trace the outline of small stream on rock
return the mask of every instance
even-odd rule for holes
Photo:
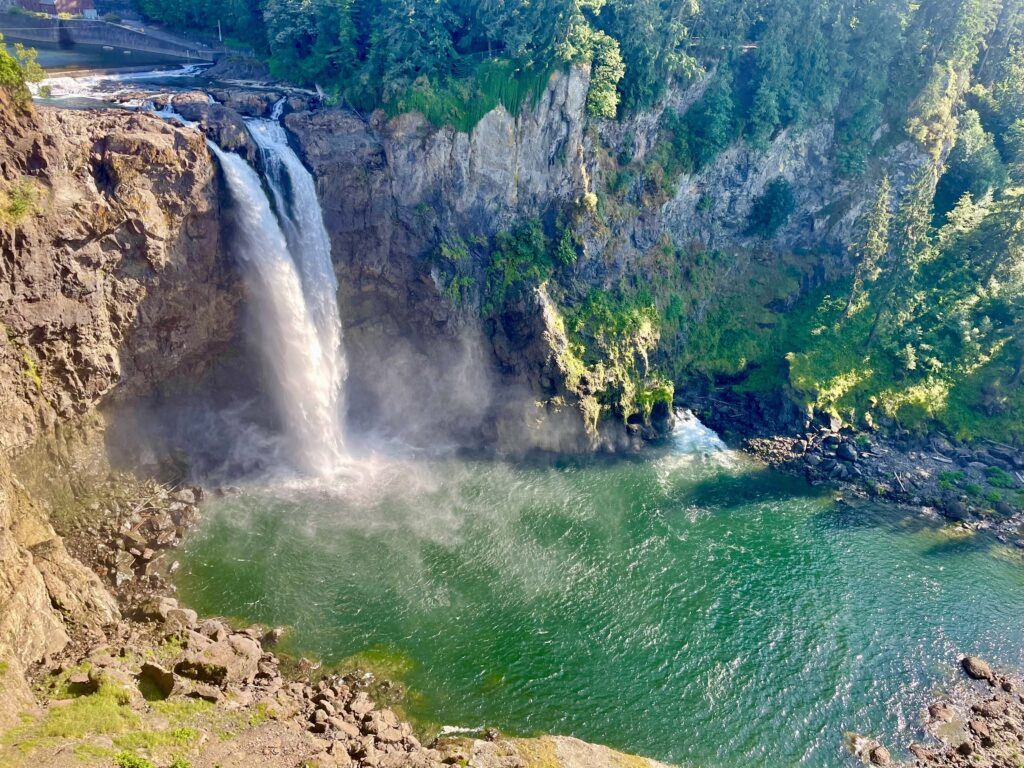
[[[671,443],[629,457],[513,462],[412,453],[400,447],[346,449],[340,421],[345,365],[330,248],[312,178],[292,149],[276,115],[246,122],[263,156],[263,178],[241,157],[215,148],[230,192],[237,230],[232,246],[245,269],[260,328],[259,342],[293,466],[303,479],[247,487],[204,505],[205,521],[187,543],[177,579],[182,599],[201,612],[291,628],[284,649],[333,663],[375,665],[410,687],[404,710],[426,730],[494,726],[514,734],[562,733],[686,766],[829,766],[848,760],[843,733],[864,733],[895,746],[919,735],[920,711],[940,687],[952,685],[958,656],[972,652],[1008,668],[1024,666],[1024,574],[1019,555],[991,539],[888,506],[851,508],[795,479],[777,474],[730,450],[693,418],[683,418]],[[68,98],[96,98],[97,84],[63,83]]]

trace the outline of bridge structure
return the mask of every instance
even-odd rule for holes
[[[226,52],[196,42],[192,42],[161,33],[151,33],[119,24],[98,20],[78,18],[66,19],[8,12],[0,14],[0,33],[22,42],[46,44],[69,49],[78,46],[103,47],[126,51],[141,52],[196,62],[214,62]]]

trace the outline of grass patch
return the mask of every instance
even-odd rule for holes
[[[150,750],[158,748],[171,746],[187,748],[195,744],[199,738],[199,733],[196,729],[187,727],[179,727],[167,731],[141,730],[114,737],[113,742],[116,747],[129,750],[145,749]]]
[[[15,183],[13,187],[0,196],[0,213],[5,221],[12,223],[18,223],[37,210],[38,190],[35,182],[29,178],[24,178]]]
[[[149,760],[129,752],[121,752],[115,756],[113,762],[116,768],[156,768],[155,764]]]
[[[191,724],[198,718],[208,716],[216,707],[214,703],[199,699],[175,699],[171,700],[155,701],[150,703],[151,708],[157,713],[167,719],[173,727],[179,727]]]
[[[943,471],[939,473],[939,485],[942,490],[950,490],[962,484],[966,479],[965,473],[961,471]]]
[[[1016,479],[1009,473],[998,467],[991,466],[987,468],[985,473],[990,485],[997,488],[1010,489],[1015,489],[1017,485]]]
[[[384,107],[390,117],[406,112],[419,112],[431,123],[437,126],[449,125],[462,132],[470,132],[483,116],[500,105],[513,115],[517,115],[524,105],[536,106],[556,68],[549,65],[527,68],[516,66],[514,62],[498,59],[481,61],[471,76],[441,84],[421,76],[407,89]]]
[[[72,699],[68,704],[51,708],[42,719],[28,719],[24,724],[9,731],[4,737],[3,744],[24,755],[49,744],[101,735],[113,736],[139,729],[141,725],[141,717],[129,707],[131,699],[129,692],[111,683],[103,682],[95,693]]]

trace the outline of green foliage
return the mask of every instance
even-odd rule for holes
[[[508,301],[520,298],[523,292],[531,290],[545,282],[552,274],[554,267],[549,240],[545,234],[539,220],[533,219],[519,225],[510,231],[497,234],[494,239],[494,247],[485,274],[485,295],[482,310],[486,316],[501,309]]]
[[[686,146],[690,155],[689,166],[698,170],[708,164],[735,139],[737,126],[732,85],[732,73],[724,67],[709,85],[702,99],[686,113],[685,123],[686,129]]]
[[[676,76],[689,80],[701,70],[697,60],[687,48],[689,33],[686,23],[696,17],[700,10],[697,3],[690,1],[668,3],[661,0],[618,0],[606,6],[598,19],[601,28],[618,42],[624,63],[624,76],[619,85],[622,107],[629,112],[649,106],[664,96],[667,87]]]
[[[1014,489],[1018,486],[1015,478],[1009,473],[998,467],[993,466],[986,469],[986,474],[989,484],[995,487],[1007,489]]]
[[[941,489],[945,490],[949,490],[954,488],[965,482],[966,478],[965,474],[961,471],[944,471],[939,473],[939,484]]]
[[[592,117],[615,118],[618,108],[619,96],[617,87],[625,72],[625,68],[617,42],[604,32],[591,30],[587,27],[583,27],[586,38],[582,45],[586,57],[592,62],[591,78],[587,101],[587,111]]]
[[[37,203],[37,187],[34,181],[29,178],[22,178],[14,184],[8,192],[0,192],[0,219],[12,223],[18,223],[35,211]]]
[[[37,52],[33,49],[24,47],[21,43],[15,43],[13,57],[9,51],[0,34],[0,86],[12,99],[16,106],[23,110],[30,110],[32,97],[27,84],[41,81],[45,74],[43,70],[36,61]]]
[[[983,129],[977,111],[969,110],[958,119],[960,124],[956,145],[950,155],[946,171],[939,181],[935,195],[935,214],[942,220],[967,193],[976,199],[1002,186],[1006,180],[1006,171],[992,135]]]
[[[939,73],[954,73],[954,92],[992,33],[995,18],[990,1],[958,0],[940,4],[893,0],[865,3],[858,0],[771,0],[738,0],[482,0],[138,0],[143,13],[170,25],[213,32],[221,21],[228,36],[268,57],[274,73],[306,85],[318,84],[341,101],[366,111],[381,106],[391,112],[417,108],[434,122],[470,128],[485,110],[502,103],[514,112],[551,71],[575,62],[591,66],[591,87],[587,102],[590,115],[606,118],[656,105],[673,81],[688,81],[701,73],[701,62],[714,62],[717,71],[703,99],[693,109],[691,162],[699,168],[741,135],[762,147],[784,128],[816,116],[834,117],[841,139],[836,158],[847,173],[864,171],[886,112],[902,114],[913,95],[929,82],[931,95],[919,102],[910,130],[930,147],[953,123],[951,104]],[[995,39],[998,52],[986,57],[987,70],[1007,69],[1013,33]]]
[[[130,707],[130,694],[114,684],[104,681],[95,693],[71,699],[66,705],[50,709],[42,720],[29,722],[11,732],[8,736],[20,749],[28,751],[51,740],[79,739],[88,736],[122,734],[138,728],[141,722],[140,717]]]
[[[792,187],[789,182],[782,178],[778,178],[769,183],[762,194],[754,201],[748,220],[748,233],[768,239],[772,237],[789,218],[795,208],[795,203]]]
[[[578,257],[578,247],[571,229],[564,228],[556,246],[554,257],[556,262],[561,265],[566,267],[571,266],[575,263]]]
[[[454,306],[464,306],[471,302],[475,285],[475,279],[469,275],[455,275],[444,288],[443,293],[444,297]]]
[[[149,760],[129,752],[125,751],[118,754],[114,757],[113,763],[116,768],[156,768],[155,764]]]
[[[563,307],[564,328],[572,349],[571,366],[576,375],[567,377],[570,382],[586,378],[590,383],[598,404],[625,421],[638,414],[646,421],[650,420],[654,408],[659,402],[671,407],[674,390],[672,383],[652,371],[650,356],[660,339],[660,321],[658,313],[649,295],[643,291],[608,291],[593,288],[580,303]]]

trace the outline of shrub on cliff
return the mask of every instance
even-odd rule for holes
[[[752,207],[748,221],[748,233],[770,239],[788,219],[794,210],[795,202],[792,187],[789,182],[780,178],[774,180],[767,185],[761,196],[756,199]]]
[[[0,34],[0,86],[20,109],[25,110],[30,109],[32,96],[27,83],[42,81],[44,74],[43,70],[36,61],[36,53],[34,49],[26,48],[20,43],[14,44],[14,56],[3,42],[3,36]]]

